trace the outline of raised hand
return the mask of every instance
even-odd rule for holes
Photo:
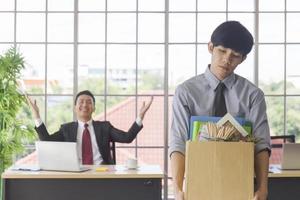
[[[29,106],[30,106],[34,119],[40,119],[39,108],[37,104],[35,99],[33,100],[26,94],[25,93],[25,97]]]
[[[140,109],[139,116],[143,121],[143,119],[146,113],[150,107],[153,101],[153,97],[152,95],[150,100],[146,105],[145,101],[143,101],[142,106]]]

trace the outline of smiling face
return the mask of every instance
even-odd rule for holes
[[[232,73],[239,64],[243,62],[246,58],[247,57],[229,48],[226,48],[220,45],[218,46],[213,46],[213,43],[209,42],[208,47],[209,52],[212,54],[211,61],[210,71],[220,80],[224,79]]]
[[[85,122],[89,121],[92,117],[92,113],[94,112],[95,108],[95,106],[92,97],[88,95],[83,94],[78,97],[78,98],[75,105],[75,112],[77,116],[77,119],[81,121]]]

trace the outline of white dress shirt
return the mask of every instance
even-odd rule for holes
[[[95,165],[99,165],[103,160],[98,147],[96,140],[94,128],[92,124],[92,120],[91,120],[87,122],[83,122],[79,120],[78,121],[77,138],[77,149],[80,162],[81,164],[82,160],[82,139],[84,128],[84,124],[87,123],[88,125],[88,127],[87,127],[90,133],[91,139],[92,148],[93,154],[93,162]]]

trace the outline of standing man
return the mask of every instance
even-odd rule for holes
[[[79,157],[83,164],[95,165],[104,164],[113,164],[110,152],[110,141],[114,142],[129,143],[133,141],[138,133],[142,128],[142,121],[147,111],[150,107],[153,100],[153,96],[147,104],[143,103],[138,116],[136,120],[127,132],[118,129],[112,126],[110,122],[106,121],[94,121],[92,118],[92,114],[95,110],[95,99],[92,93],[87,90],[77,93],[75,100],[75,107],[74,109],[77,117],[77,121],[62,124],[58,131],[50,135],[40,117],[39,110],[35,99],[34,101],[26,95],[26,97],[30,106],[35,120],[36,130],[40,139],[40,140],[51,141],[56,141],[77,142],[77,145]]]
[[[266,111],[266,105],[263,92],[248,80],[234,73],[235,68],[244,61],[251,50],[253,45],[253,38],[251,34],[243,25],[236,21],[228,21],[219,25],[214,31],[208,44],[208,50],[211,55],[211,64],[209,64],[205,72],[186,81],[177,87],[173,102],[173,113],[169,148],[171,163],[172,174],[176,200],[184,200],[183,184],[185,169],[185,144],[188,139],[189,125],[190,117],[202,115],[205,116],[222,116],[227,112],[236,117],[242,117],[252,122],[254,136],[258,141],[255,146],[255,171],[257,183],[257,189],[255,192],[254,200],[266,200],[268,192],[268,174],[270,147],[270,137],[269,128]]]

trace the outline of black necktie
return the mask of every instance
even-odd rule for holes
[[[217,87],[215,91],[215,95],[213,112],[214,116],[221,117],[223,117],[227,112],[227,110],[224,95],[224,90],[226,87],[224,83],[220,82]]]

